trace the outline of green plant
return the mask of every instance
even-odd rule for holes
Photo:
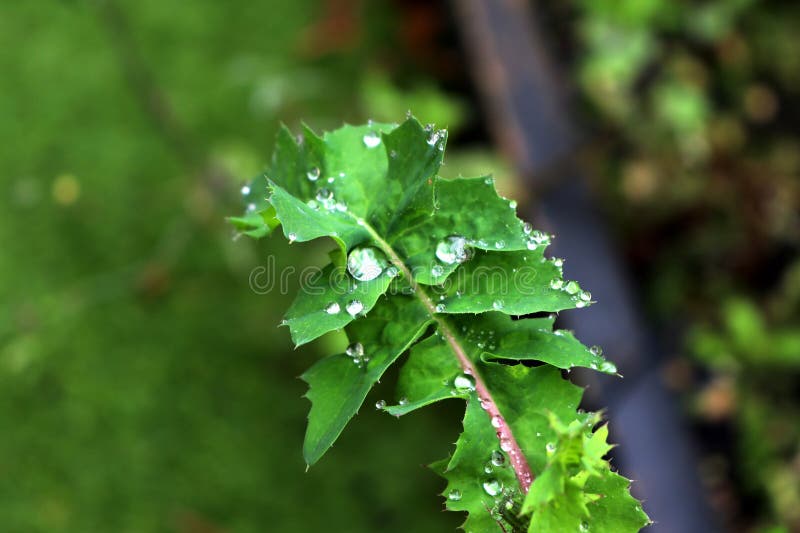
[[[591,303],[591,296],[574,281],[563,280],[560,259],[547,259],[543,253],[551,238],[515,217],[516,203],[497,196],[491,177],[446,180],[437,176],[448,134],[410,118],[400,125],[370,123],[364,126],[346,126],[320,137],[306,127],[297,139],[285,128],[280,131],[269,172],[243,189],[248,207],[245,215],[230,220],[242,233],[261,238],[280,226],[291,243],[329,236],[337,245],[329,264],[308,279],[283,321],[297,346],[343,327],[350,343],[345,352],[323,358],[302,376],[310,388],[307,396],[312,403],[303,450],[307,464],[314,464],[330,448],[387,368],[408,352],[399,376],[397,404],[378,401],[375,407],[399,417],[438,400],[466,400],[464,429],[451,456],[430,466],[448,481],[444,492],[447,509],[468,512],[465,531],[637,531],[649,522],[637,501],[628,493],[629,481],[611,471],[604,457],[611,448],[598,414],[578,411],[582,390],[561,376],[576,365],[614,374],[617,368],[602,357],[599,348],[585,348],[570,332],[553,329],[554,315],[519,320],[514,317],[583,307]]]

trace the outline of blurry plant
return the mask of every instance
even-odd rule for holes
[[[410,118],[400,125],[372,123],[365,126],[347,126],[319,137],[307,127],[297,139],[285,128],[280,132],[269,172],[243,189],[248,208],[245,216],[231,219],[238,230],[254,237],[266,236],[280,225],[289,242],[302,242],[329,236],[338,246],[330,255],[331,263],[309,278],[284,319],[297,346],[344,327],[349,343],[345,351],[320,360],[301,377],[311,386],[307,395],[312,404],[303,449],[306,462],[313,465],[329,449],[387,369],[408,352],[399,376],[397,403],[377,401],[374,407],[398,417],[435,402],[453,398],[467,402],[462,432],[452,456],[430,466],[449,482],[444,492],[447,509],[469,513],[464,528],[469,531],[637,531],[649,522],[637,501],[628,493],[629,481],[613,472],[604,457],[610,449],[598,414],[577,411],[582,391],[560,375],[578,365],[614,375],[616,367],[602,357],[599,348],[586,348],[567,331],[553,329],[554,315],[516,320],[512,317],[585,307],[592,297],[575,282],[562,279],[561,260],[543,256],[551,238],[516,218],[515,203],[497,195],[492,177],[445,179],[438,176],[448,133]]]
[[[793,530],[800,528],[800,427],[800,409],[795,398],[797,381],[800,376],[800,329],[793,315],[785,316],[780,324],[770,324],[759,307],[746,299],[736,298],[724,303],[721,328],[696,327],[690,339],[692,353],[713,371],[716,377],[698,396],[698,406],[701,416],[712,419],[724,418],[734,421],[739,435],[738,456],[739,466],[743,471],[746,491],[756,496],[768,496],[774,515]],[[760,519],[771,519],[768,514]]]

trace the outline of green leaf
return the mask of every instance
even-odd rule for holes
[[[514,316],[582,307],[591,304],[591,296],[574,281],[564,281],[560,261],[543,255],[551,238],[516,218],[515,204],[497,195],[491,177],[446,179],[437,176],[448,134],[409,119],[402,123],[347,126],[319,136],[306,127],[297,139],[285,128],[279,133],[270,169],[249,186],[247,215],[230,220],[240,232],[260,238],[279,225],[291,243],[330,237],[335,245],[330,264],[305,279],[284,320],[296,345],[307,343],[333,330],[344,328],[351,344],[344,353],[324,357],[301,377],[309,384],[308,398],[312,403],[303,450],[308,465],[320,460],[362,405],[371,388],[404,353],[410,354],[399,374],[397,405],[376,404],[397,417],[446,398],[467,402],[464,427],[452,457],[433,466],[447,479],[447,509],[469,512],[465,528],[470,531],[527,530],[532,523],[545,524],[547,531],[575,530],[585,518],[600,530],[633,531],[645,522],[644,514],[630,511],[635,503],[601,457],[608,451],[605,426],[593,432],[599,417],[577,412],[582,391],[561,377],[561,370],[582,366],[614,374],[615,366],[601,357],[599,349],[587,349],[569,332],[553,330],[553,317],[517,320]],[[528,360],[542,363],[533,369],[520,363]],[[547,451],[557,443],[562,452]]]
[[[311,387],[306,396],[312,403],[303,451],[307,464],[314,464],[336,440],[350,419],[357,413],[369,391],[387,369],[413,341],[417,339],[429,322],[425,309],[412,297],[397,296],[391,299],[382,299],[369,315],[349,325],[346,330],[351,343],[347,353],[328,356],[317,363],[301,377]]]

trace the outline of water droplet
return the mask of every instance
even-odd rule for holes
[[[359,342],[355,342],[350,344],[346,349],[345,353],[350,357],[356,358],[364,356],[364,349],[363,345]]]
[[[503,422],[502,418],[499,416],[495,416],[491,418],[491,425],[496,428],[500,428],[502,426]]]
[[[475,383],[473,378],[465,374],[461,374],[456,377],[453,382],[455,389],[459,392],[470,392],[475,390]]]
[[[354,317],[362,311],[364,307],[363,303],[359,300],[352,300],[346,305],[346,309],[347,313]]]
[[[581,532],[588,532],[589,530],[589,526],[588,522],[584,521],[582,521],[579,526],[580,533]]]
[[[432,133],[431,134],[427,141],[427,145],[433,146],[437,144],[442,136],[443,136],[443,131],[436,131]]]
[[[538,244],[535,242],[531,240],[526,243],[527,248],[532,251],[537,249],[538,248]]]
[[[326,313],[331,314],[336,314],[340,312],[340,307],[338,303],[336,302],[332,302],[326,306],[325,311]]]
[[[391,278],[393,278],[397,276],[399,272],[397,268],[395,266],[391,266],[386,269],[386,274]]]
[[[241,194],[245,196],[249,194],[250,194],[251,190],[249,186],[248,185],[244,185],[241,189]]]
[[[484,481],[482,485],[484,490],[487,494],[491,496],[495,496],[499,495],[502,491],[503,486],[498,480],[494,479],[489,479]]]
[[[558,290],[562,289],[563,285],[563,280],[557,278],[550,280],[550,287],[553,289]]]
[[[406,405],[410,402],[409,401],[406,397],[403,397],[399,399],[398,404],[402,406]]]
[[[533,228],[531,224],[529,222],[525,222],[522,227],[524,234],[528,235],[532,232]]]
[[[448,499],[452,501],[457,501],[461,500],[462,496],[462,494],[460,490],[456,489],[453,489],[449,491],[448,495]]]
[[[374,132],[370,132],[365,134],[363,138],[363,143],[369,148],[375,148],[381,143],[381,139],[378,133]]]
[[[563,265],[563,259],[561,258],[554,258],[553,261],[554,266],[561,268]]]
[[[307,177],[310,181],[314,182],[318,180],[320,176],[320,170],[318,167],[314,167],[307,172]]]
[[[391,150],[389,153],[389,157],[393,159],[395,159],[397,156],[397,152],[395,150]]]
[[[592,296],[590,292],[586,291],[582,291],[579,296],[581,300],[587,302],[591,301]]]
[[[577,300],[579,301],[575,302],[575,307],[578,308],[582,308],[586,306],[587,304],[588,303],[582,300]]]
[[[484,472],[487,474],[489,474],[493,473],[493,466],[491,463],[487,463],[484,467]]]
[[[383,410],[386,407],[387,403],[385,400],[377,400],[375,404],[375,408],[379,410]]]
[[[444,313],[446,310],[446,305],[442,303],[440,303],[436,305],[435,309],[437,313]]]
[[[502,301],[503,300],[495,300],[492,305],[493,309],[498,310],[499,310],[503,309],[504,305]]]
[[[307,202],[307,206],[314,210],[318,210],[319,208],[318,202],[315,200],[310,200]]]
[[[506,460],[504,454],[500,451],[494,450],[491,455],[491,462],[494,466],[499,467],[504,466]]]
[[[486,177],[488,178],[485,178],[484,183],[487,185],[492,185],[494,182],[494,178],[490,177]]]
[[[443,267],[440,265],[434,265],[431,269],[431,273],[434,277],[438,277],[442,275],[444,271]]]
[[[500,447],[502,451],[506,452],[510,452],[512,448],[511,440],[504,438],[500,440]]]
[[[435,253],[437,258],[441,261],[446,264],[462,263],[470,259],[472,255],[472,248],[468,246],[468,242],[466,238],[457,235],[453,235],[447,237],[437,245]]]
[[[551,454],[555,452],[556,450],[556,446],[554,443],[550,442],[546,444],[546,450],[548,454]]]
[[[590,351],[593,355],[597,356],[601,356],[603,353],[603,351],[601,347],[597,345],[594,345],[590,347]]]
[[[347,269],[351,276],[357,280],[362,281],[369,281],[378,277],[388,265],[386,257],[381,251],[373,247],[366,246],[364,247],[356,247],[349,253],[347,261]]]
[[[505,246],[505,241],[501,240],[499,240],[495,242],[495,248],[499,249],[503,249]]]
[[[250,213],[255,212],[256,210],[256,204],[254,203],[249,203],[247,206],[246,211]]]
[[[609,361],[603,361],[600,366],[600,371],[607,373],[615,373],[617,372],[617,368],[615,364]]]
[[[515,200],[511,200],[509,203],[509,207],[512,209],[515,209],[517,206],[518,205],[516,201]]]
[[[573,281],[568,281],[564,287],[564,290],[569,294],[573,295],[580,291],[580,288],[577,282]]]
[[[291,244],[291,243],[295,242],[297,238],[297,234],[292,232],[287,235],[288,242]]]
[[[334,204],[333,192],[329,189],[325,188],[320,188],[317,192],[315,196],[316,200],[324,207],[327,209],[333,208]]]

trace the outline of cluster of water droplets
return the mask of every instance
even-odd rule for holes
[[[370,359],[365,353],[363,345],[359,342],[352,343],[346,348],[345,353],[348,357],[350,357],[354,364],[360,368],[364,368]]]
[[[523,232],[526,236],[527,241],[526,245],[529,250],[535,250],[541,247],[545,247],[550,245],[552,238],[552,236],[538,230],[533,229],[530,223],[526,222],[523,225]]]
[[[591,303],[592,296],[590,292],[582,290],[576,281],[565,281],[559,277],[551,280],[549,285],[551,289],[563,291],[569,295],[577,308],[581,308]]]
[[[467,327],[466,325],[462,325],[461,330],[469,342],[475,344],[478,348],[490,351],[495,350],[497,346],[496,332],[491,329],[483,329],[477,330],[473,327]]]

